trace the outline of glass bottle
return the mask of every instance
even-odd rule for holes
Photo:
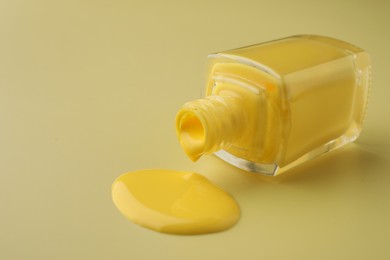
[[[209,55],[207,79],[204,98],[186,103],[179,111],[176,118],[176,130],[181,145],[188,156],[194,161],[198,160],[202,155],[214,153],[223,160],[239,168],[268,175],[275,175],[287,169],[327,152],[335,149],[355,140],[361,131],[366,109],[368,92],[370,85],[370,57],[364,50],[345,42],[327,37],[308,35],[299,35],[264,43]]]

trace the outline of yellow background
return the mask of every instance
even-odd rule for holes
[[[389,98],[390,38],[390,3],[384,0],[350,1],[129,1],[49,1],[1,0],[0,5],[0,259],[299,259],[389,259],[390,220]],[[373,85],[365,128],[357,142],[276,178],[267,178],[243,172],[228,165],[213,156],[206,157],[194,164],[187,159],[175,136],[174,123],[175,113],[184,102],[199,97],[205,70],[206,54],[302,33],[325,35],[351,42],[365,49],[373,56]],[[164,168],[199,172],[232,194],[241,206],[242,215],[238,224],[227,232],[196,236],[180,236],[161,234],[139,227],[122,217],[111,201],[110,190],[112,182],[122,173],[146,168]]]

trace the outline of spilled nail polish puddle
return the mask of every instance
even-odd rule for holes
[[[196,173],[168,170],[143,170],[127,173],[120,176],[115,180],[112,186],[112,198],[115,205],[124,216],[133,222],[144,227],[160,232],[165,233],[188,235],[211,233],[222,231],[230,228],[237,222],[240,216],[240,210],[238,205],[234,199],[227,193],[216,186],[203,176]]]

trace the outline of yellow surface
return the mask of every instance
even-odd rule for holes
[[[232,197],[210,182],[204,176],[194,173],[176,171],[170,170],[155,169],[153,170],[141,170],[124,174],[117,178],[113,184],[112,189],[112,197],[115,204],[122,214],[133,222],[145,227],[159,232],[175,234],[203,234],[223,231],[233,226],[239,219],[240,211],[238,206]]]
[[[16,1],[0,1],[0,259],[196,259],[390,259],[388,243],[390,232],[390,164],[389,151],[390,115],[388,71],[390,67],[389,1],[236,1],[151,2],[113,1]],[[211,53],[300,33],[310,33],[331,36],[359,45],[371,54],[373,63],[373,84],[365,127],[357,142],[342,149],[273,179],[248,174],[231,167],[213,156],[207,156],[194,163],[188,160],[177,141],[174,124],[175,114],[184,102],[198,96],[202,87],[206,56]],[[242,215],[236,226],[224,232],[198,236],[178,236],[157,233],[130,223],[119,213],[111,199],[111,183],[122,173],[146,168],[167,168],[201,173],[234,197],[240,206]]]

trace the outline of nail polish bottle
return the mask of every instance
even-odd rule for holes
[[[327,37],[308,35],[299,35],[209,55],[207,59],[208,69],[203,98],[188,102],[179,111],[176,118],[176,130],[181,145],[186,154],[194,161],[198,160],[201,156],[214,153],[226,162],[244,170],[271,175],[276,175],[283,171],[327,152],[331,151],[355,140],[361,131],[366,109],[368,93],[371,81],[370,57],[364,50],[345,42]]]

